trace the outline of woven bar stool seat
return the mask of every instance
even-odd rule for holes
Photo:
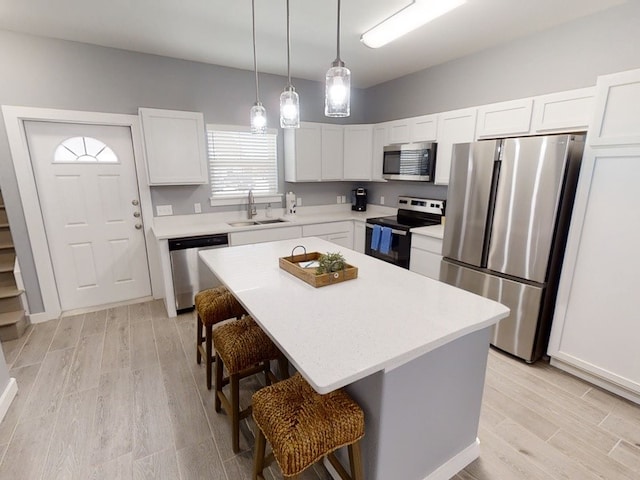
[[[195,295],[195,307],[197,314],[197,346],[196,344],[197,363],[201,364],[202,355],[206,360],[206,368],[207,388],[211,390],[212,382],[212,364],[215,358],[212,349],[212,328],[214,324],[233,318],[238,318],[248,313],[225,286],[213,288],[201,291]],[[204,341],[205,348],[201,347]],[[203,327],[205,332],[203,337]]]
[[[239,425],[241,420],[251,414],[251,405],[241,412],[239,404],[239,381],[244,378],[257,373],[264,372],[266,385],[278,380],[270,370],[270,360],[279,360],[281,375],[288,376],[288,363],[277,347],[253,319],[249,315],[240,319],[221,325],[213,331],[213,342],[216,353],[215,402],[215,412],[220,412],[222,407],[231,418],[232,430],[232,445],[234,452],[239,452]],[[230,384],[230,400],[225,394],[223,389],[226,384]],[[225,366],[227,371],[227,377],[223,376]]]
[[[294,478],[325,455],[343,479],[363,480],[363,471],[359,441],[364,435],[364,413],[357,403],[351,399],[346,392],[339,390],[323,395],[319,394],[297,373],[288,379],[260,390],[253,395],[253,417],[257,426],[256,436],[253,479],[263,478],[262,471],[270,462],[270,457],[265,458],[265,439],[271,444],[273,455],[281,469],[284,477]],[[348,446],[351,472],[350,477],[332,452],[343,446]]]

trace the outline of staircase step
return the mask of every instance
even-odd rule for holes
[[[13,249],[14,247],[13,243],[11,242],[2,242],[4,243],[0,243],[0,250],[7,249]]]
[[[4,313],[0,313],[0,341],[6,341],[20,338],[26,329],[29,323],[24,313],[24,310],[18,310]]]
[[[15,259],[10,256],[5,256],[7,257],[0,257],[0,272],[12,272],[14,268],[15,263]]]
[[[6,287],[0,287],[0,299],[17,297],[23,293],[23,290],[16,288],[18,287],[12,286],[8,286]]]

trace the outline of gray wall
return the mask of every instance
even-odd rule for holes
[[[494,48],[369,88],[365,92],[366,115],[368,122],[377,122],[532,96],[595,85],[597,76],[640,67],[640,57],[637,52],[640,41],[640,2],[633,0],[627,4],[533,35],[512,42],[507,45]]]
[[[208,123],[248,125],[248,113],[255,98],[254,76],[251,72],[223,67],[71,42],[24,35],[0,30],[0,63],[3,67],[0,77],[0,104],[134,114],[140,106],[181,110],[202,111]],[[10,156],[4,123],[0,118],[0,185],[6,205],[20,263],[31,314],[41,312],[43,306],[13,167]],[[208,201],[210,195],[209,186],[195,187],[154,187],[151,194],[154,204],[173,204],[174,214],[193,213],[193,203],[200,202],[204,212],[211,211]],[[293,79],[301,100],[301,118],[305,121],[326,121],[323,112],[324,83]],[[269,126],[278,126],[279,96],[286,82],[282,76],[261,75],[261,99],[267,109]],[[283,189],[293,190],[309,200],[309,205],[335,202],[335,194],[350,190],[343,185],[330,186],[327,193],[321,193],[316,185],[296,184],[292,187],[283,185]],[[354,88],[351,123],[364,123],[363,92]],[[278,148],[282,167],[282,141],[280,136]]]
[[[204,112],[206,122],[245,125],[254,96],[253,76],[250,72],[199,63],[0,31],[0,104],[135,114],[140,106]],[[640,3],[634,0],[625,5],[492,49],[361,91],[354,90],[351,123],[375,122],[593,85],[598,75],[640,67],[640,60],[635,51],[640,39]],[[4,126],[0,118],[0,182],[20,262],[31,313],[42,312],[42,303]],[[205,212],[210,211],[208,186],[194,187],[156,187],[151,190],[154,204],[172,204],[176,214],[193,212],[193,203],[200,202]],[[398,194],[407,194],[445,199],[447,188],[430,185],[390,182],[365,184],[375,204],[383,194],[386,205],[394,205]],[[294,190],[309,205],[334,203],[336,194],[346,195],[355,184],[283,183],[284,191]],[[308,121],[323,121],[322,83],[300,80],[293,80],[301,98],[302,119]],[[268,112],[269,125],[277,126],[278,98],[285,82],[282,77],[261,74],[262,100]],[[282,140],[277,147],[282,152]]]

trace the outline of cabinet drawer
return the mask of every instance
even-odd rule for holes
[[[290,227],[266,229],[230,233],[229,237],[230,245],[234,246],[257,243],[289,239],[297,238],[301,237],[302,231],[301,227],[295,226],[297,227]]]
[[[304,237],[313,236],[318,236],[353,231],[353,221],[343,221],[341,222],[336,222],[306,225],[302,226],[302,234]]]
[[[418,235],[413,234],[411,238],[411,245],[412,249],[415,248],[441,255],[442,251],[442,239],[437,238],[428,236]]]

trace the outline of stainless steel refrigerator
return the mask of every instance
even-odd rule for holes
[[[495,326],[492,345],[529,362],[537,361],[546,349],[577,180],[584,144],[584,135],[551,135],[545,136],[480,141],[454,145],[448,194],[440,280],[502,303],[511,309],[511,314]]]

